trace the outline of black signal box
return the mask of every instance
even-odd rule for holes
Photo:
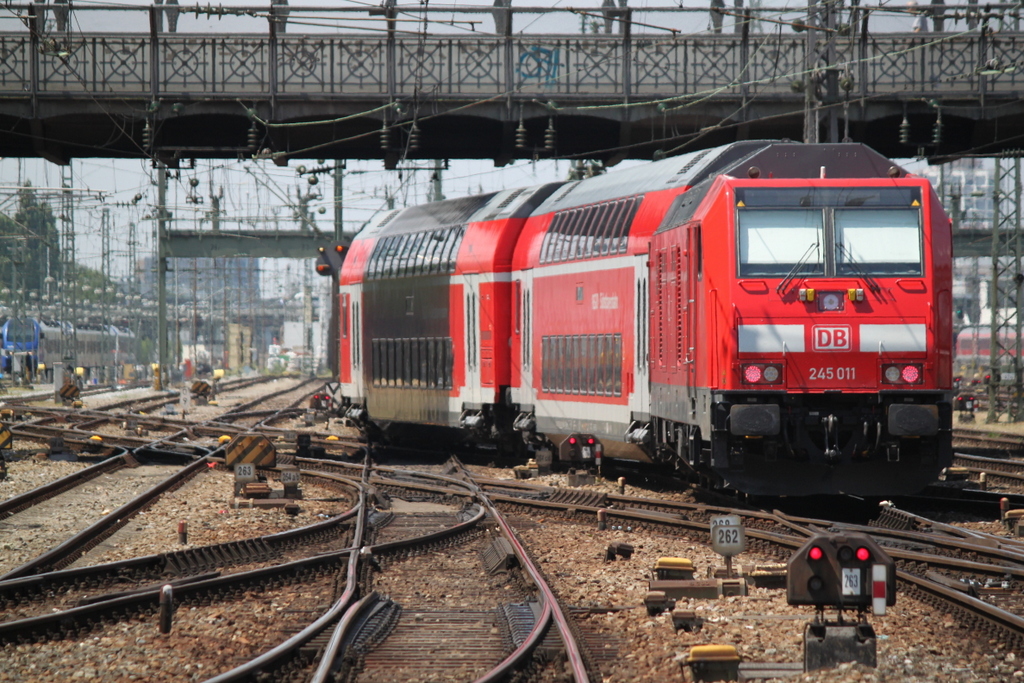
[[[894,561],[872,538],[864,534],[850,533],[846,534],[819,534],[812,537],[792,555],[787,564],[787,597],[789,605],[812,605],[821,609],[827,607],[865,611],[870,609],[876,614],[884,614],[886,606],[894,606],[896,597],[896,574]]]

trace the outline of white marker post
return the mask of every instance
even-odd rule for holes
[[[736,515],[712,517],[710,521],[710,531],[713,551],[725,558],[727,578],[733,578],[732,567],[732,557],[745,551],[746,540],[745,533],[740,517]]]
[[[882,564],[874,564],[872,567],[872,606],[873,614],[883,616],[886,614],[887,593],[887,575],[886,566]]]

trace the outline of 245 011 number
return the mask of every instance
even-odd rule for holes
[[[852,380],[856,378],[856,368],[852,367],[811,367],[809,370],[809,380],[813,381],[830,380]]]

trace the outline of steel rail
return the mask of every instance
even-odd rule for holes
[[[299,545],[317,542],[316,537],[327,532],[349,520],[358,513],[358,506],[333,517],[307,526],[266,535],[127,559],[114,562],[42,573],[8,580],[0,581],[0,601],[23,601],[84,585],[90,585],[133,577],[158,577],[167,573],[172,567],[184,565],[206,568],[212,566],[207,557],[233,558],[234,562],[224,561],[218,565],[243,564],[247,561],[259,561],[259,556],[245,558],[255,548],[276,552]]]
[[[261,681],[266,670],[276,668],[289,661],[300,648],[315,638],[341,618],[357,595],[357,581],[360,564],[359,549],[362,545],[368,516],[367,507],[369,486],[367,482],[369,465],[369,457],[364,460],[362,478],[359,484],[359,492],[358,513],[352,546],[344,552],[348,554],[346,584],[344,592],[323,615],[301,631],[270,650],[242,665],[209,679],[204,683],[239,683],[245,681]]]
[[[104,460],[96,464],[21,494],[0,502],[0,520],[4,519],[78,486],[99,476],[116,470],[126,466],[126,454],[122,453]]]
[[[69,564],[83,552],[93,547],[116,530],[129,522],[134,515],[143,510],[162,494],[180,485],[200,472],[206,465],[206,458],[191,463],[153,487],[110,513],[49,551],[0,576],[0,582],[50,570],[63,568]]]

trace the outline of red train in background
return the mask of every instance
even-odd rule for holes
[[[920,490],[951,463],[952,328],[950,224],[927,180],[912,176],[863,145],[747,141],[573,182],[554,183],[423,205],[393,212],[356,236],[340,270],[340,383],[334,399],[346,415],[399,441],[410,436],[490,442],[505,450],[587,465],[602,457],[665,463],[697,474],[705,483],[758,495],[846,494],[883,496]]]

